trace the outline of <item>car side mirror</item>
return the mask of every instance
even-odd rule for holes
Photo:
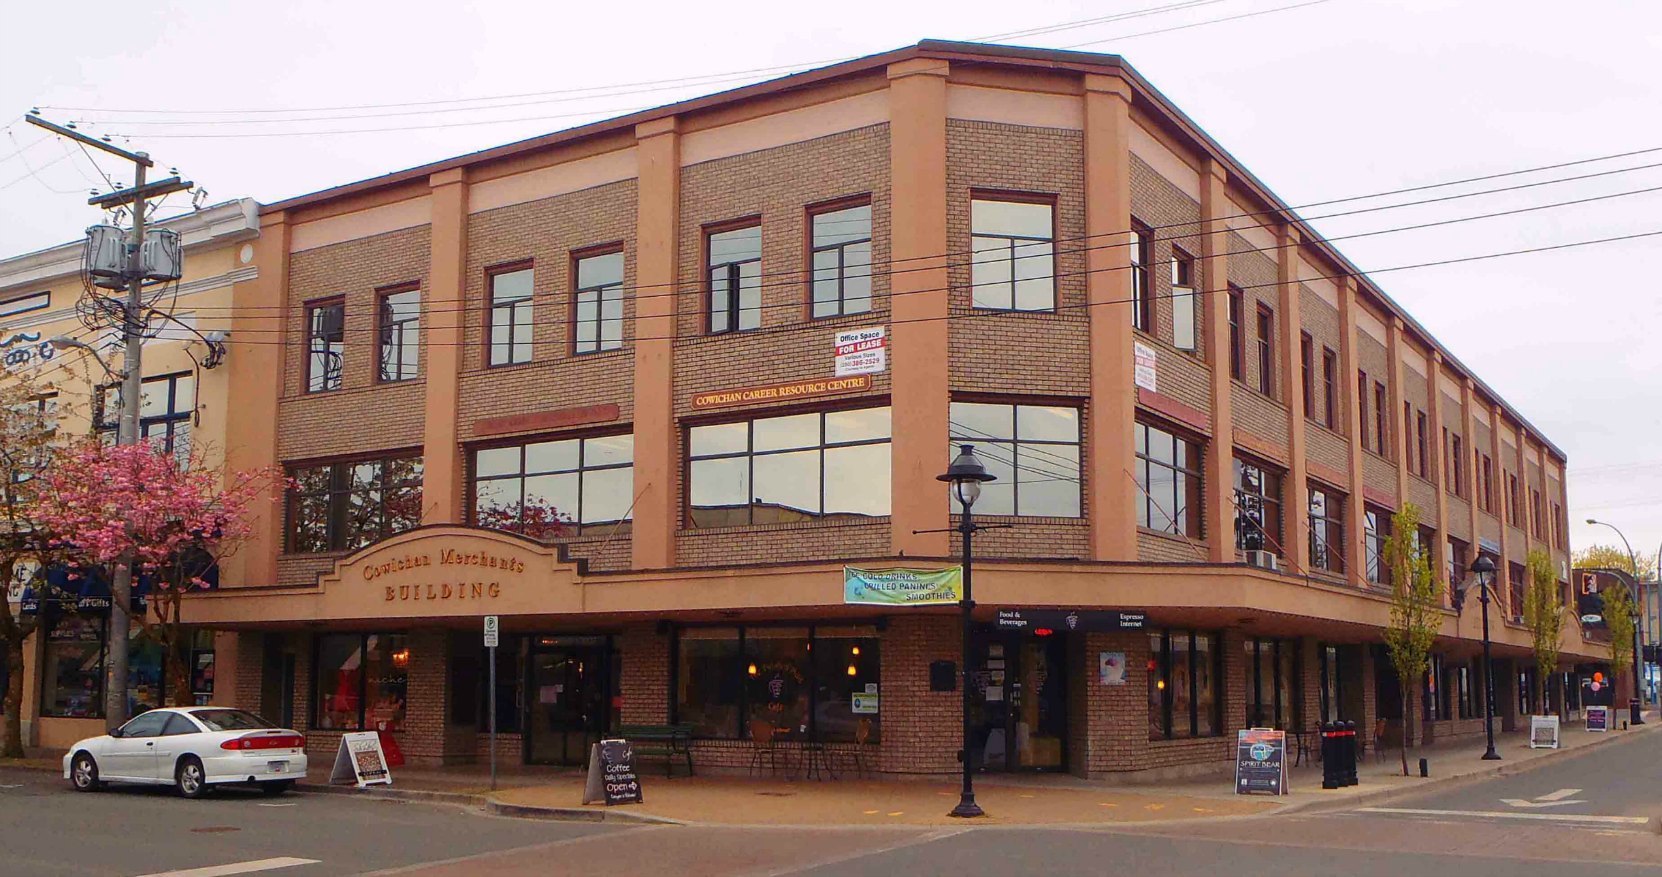
[[[123,732],[121,728],[112,729],[109,733],[109,736],[116,738],[120,738],[123,736]]]

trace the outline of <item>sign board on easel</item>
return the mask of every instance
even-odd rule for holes
[[[1540,716],[1536,715],[1530,717],[1530,749],[1547,748],[1556,749],[1560,747],[1560,722],[1558,716]]]
[[[1287,783],[1286,744],[1284,731],[1260,728],[1251,728],[1238,731],[1235,792],[1239,795],[1264,792],[1280,796],[1288,794]]]
[[[1590,732],[1608,732],[1610,728],[1610,721],[1611,707],[1599,705],[1587,705],[1586,710],[1586,730]]]
[[[642,803],[643,799],[640,781],[635,769],[633,748],[626,739],[606,739],[592,745],[584,794],[582,804],[601,802],[608,806],[629,803]]]
[[[359,789],[375,784],[392,784],[386,757],[381,744],[380,736],[374,731],[343,734],[330,776],[330,783],[354,782]]]

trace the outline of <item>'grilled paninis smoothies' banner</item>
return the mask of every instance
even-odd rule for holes
[[[941,569],[917,569],[899,568],[865,569],[845,567],[845,604],[881,605],[891,606],[908,605],[950,605],[958,602],[962,596],[962,567],[954,566]]]

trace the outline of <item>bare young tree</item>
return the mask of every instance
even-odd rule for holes
[[[1413,700],[1411,693],[1428,672],[1431,649],[1441,625],[1441,595],[1432,572],[1430,553],[1417,537],[1421,511],[1411,503],[1406,503],[1393,517],[1392,534],[1385,545],[1385,556],[1390,567],[1392,590],[1390,622],[1384,633],[1390,658],[1398,676],[1403,720],[1401,740],[1401,766],[1404,777],[1409,775],[1408,755],[1409,731],[1413,724]]]

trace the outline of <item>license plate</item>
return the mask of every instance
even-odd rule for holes
[[[268,764],[268,771],[274,773],[280,773],[286,770],[288,763],[287,761],[270,761]]]

